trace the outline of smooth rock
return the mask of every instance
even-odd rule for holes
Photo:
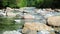
[[[7,7],[6,10],[6,12],[12,12],[10,11],[15,10],[9,7]]]
[[[22,31],[24,33],[28,31],[26,30],[33,30],[38,31],[45,30],[50,31],[54,30],[54,29],[44,24],[40,23],[26,23],[25,22],[24,27]]]
[[[49,17],[48,20],[47,20],[49,25],[56,26],[60,26],[60,16],[51,16],[53,17]]]

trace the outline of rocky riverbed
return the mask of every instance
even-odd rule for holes
[[[14,17],[19,18],[14,20],[16,23],[20,23],[21,21],[25,23],[22,25],[22,28],[18,27],[21,29],[10,31],[6,31],[2,33],[4,34],[60,34],[60,13],[59,9],[53,9],[53,10],[49,8],[47,9],[38,9],[34,7],[26,7],[18,9],[13,9],[8,7],[6,10],[7,11],[0,12],[0,16],[9,17],[7,18],[12,17]],[[1,11],[2,11],[2,10],[1,9]],[[4,14],[4,12],[5,12],[5,13]],[[1,14],[2,14],[2,15],[1,16]],[[21,19],[23,20],[20,20]],[[8,33],[8,32],[9,32],[10,33]]]

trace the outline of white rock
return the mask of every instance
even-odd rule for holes
[[[36,34],[50,34],[50,32],[45,30],[46,31],[41,30],[43,31],[40,31]]]
[[[6,16],[6,14],[2,12],[0,12],[0,15]]]
[[[39,13],[42,15],[44,15],[48,13],[49,12],[44,9],[42,9],[44,10],[40,9],[36,12]]]
[[[20,20],[14,20],[18,23],[20,23],[22,21]]]
[[[23,34],[19,32],[14,30],[15,31],[6,31],[2,33],[4,34]]]
[[[49,34],[51,32],[45,31],[41,31],[42,34]]]
[[[47,14],[43,17],[47,18],[55,15],[51,14]]]

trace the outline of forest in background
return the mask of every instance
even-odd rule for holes
[[[59,5],[60,1],[60,0],[0,0],[0,8],[4,8],[8,7],[15,8],[27,7],[31,7],[42,8],[60,8],[60,3]]]

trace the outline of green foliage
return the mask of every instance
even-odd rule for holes
[[[9,7],[14,8],[18,5],[17,4],[16,0],[10,0],[8,1]]]
[[[8,5],[8,2],[7,4],[8,0],[2,0],[2,4],[4,7]]]
[[[2,3],[4,7],[9,7],[13,8],[14,7],[15,9],[16,5],[16,0],[2,0]]]
[[[36,0],[37,3],[40,3],[44,1],[45,0]]]
[[[26,7],[27,5],[27,1],[25,0],[16,0],[18,1],[17,4],[18,7]]]
[[[36,0],[35,5],[35,7],[40,8],[40,7],[44,2],[44,0]]]
[[[14,19],[15,18],[0,18],[0,30],[3,30],[1,31],[6,30],[15,30],[19,28],[20,24],[15,24]]]
[[[45,8],[54,7],[60,7],[59,3],[60,3],[59,1],[60,1],[60,0],[6,0],[2,0],[2,3],[0,3],[1,4],[5,7],[13,7],[11,8],[20,7],[18,8],[23,7],[38,7],[36,8],[44,7],[42,8],[47,7]]]

